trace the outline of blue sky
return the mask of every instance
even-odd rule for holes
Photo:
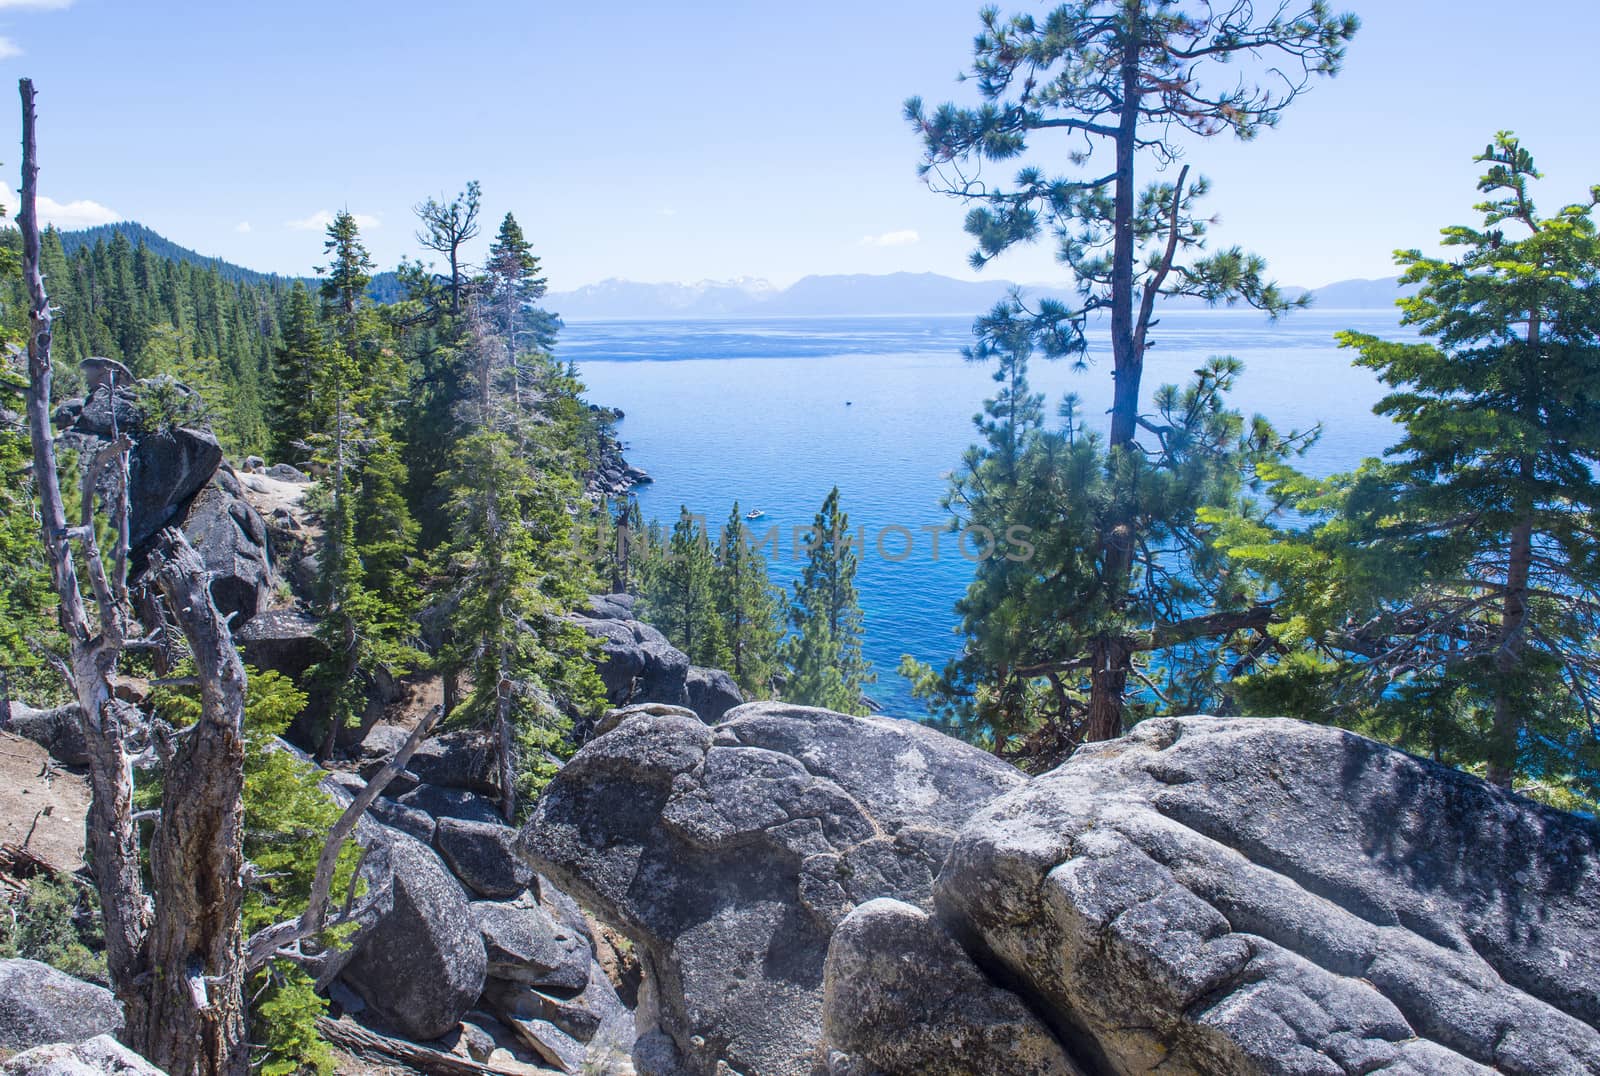
[[[491,220],[513,209],[542,255],[553,287],[561,290],[612,276],[651,281],[757,276],[783,285],[807,273],[917,271],[967,275],[961,207],[916,180],[917,144],[899,116],[903,98],[967,99],[957,83],[977,25],[975,0],[813,0],[805,6],[751,0],[585,5],[542,0],[175,2],[135,0],[0,0],[0,65],[8,81],[31,75],[41,91],[42,188],[63,226],[131,217],[194,249],[262,269],[303,273],[321,259],[320,220],[342,206],[358,214],[381,265],[414,253],[412,205],[479,178]],[[1581,1],[1349,0],[1364,22],[1343,73],[1298,102],[1277,130],[1248,145],[1221,138],[1192,148],[1187,159],[1214,181],[1215,240],[1264,253],[1281,281],[1312,286],[1348,277],[1389,275],[1392,248],[1430,244],[1442,224],[1471,218],[1473,155],[1499,127],[1516,129],[1546,172],[1545,201],[1574,198],[1600,177],[1590,86],[1594,65],[1591,5]],[[1031,282],[1062,279],[1046,249],[1003,257],[985,272]],[[0,172],[14,188],[18,123],[10,89],[0,105]]]

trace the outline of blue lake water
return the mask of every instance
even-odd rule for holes
[[[837,484],[853,529],[865,526],[867,541],[857,582],[865,617],[864,650],[880,676],[869,692],[891,712],[913,717],[924,711],[894,670],[905,652],[939,666],[959,649],[953,609],[973,570],[946,533],[935,557],[930,530],[946,521],[938,502],[965,448],[976,440],[972,419],[994,387],[989,369],[962,361],[972,317],[927,317],[747,319],[572,323],[563,331],[559,353],[578,363],[591,400],[625,411],[619,430],[630,460],[657,480],[637,492],[645,517],[671,521],[683,505],[721,528],[732,502],[767,513],[753,529],[780,528],[779,556],[770,557],[773,580],[788,589],[805,554],[792,540],[793,529],[807,526],[830,488]],[[1233,400],[1242,411],[1263,413],[1282,429],[1322,425],[1323,435],[1302,464],[1316,474],[1346,469],[1390,445],[1393,426],[1370,412],[1383,387],[1332,339],[1343,328],[1401,337],[1396,315],[1385,311],[1305,311],[1272,324],[1254,312],[1194,310],[1168,313],[1155,331],[1143,381],[1146,397],[1161,383],[1182,382],[1210,355],[1233,355],[1246,367]],[[1030,380],[1047,395],[1047,414],[1067,391],[1081,396],[1084,414],[1103,428],[1110,400],[1109,341],[1091,332],[1090,367],[1079,372],[1066,362],[1035,361]]]

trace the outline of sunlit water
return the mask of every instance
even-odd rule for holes
[[[973,570],[946,534],[935,559],[930,532],[946,520],[938,502],[965,448],[975,440],[972,418],[995,387],[988,369],[962,361],[972,319],[961,316],[573,323],[563,331],[559,354],[578,362],[592,400],[626,411],[619,431],[632,461],[656,479],[637,494],[646,517],[672,521],[682,504],[721,527],[732,502],[766,512],[753,526],[758,535],[778,526],[782,544],[771,564],[774,580],[786,587],[797,576],[803,554],[791,539],[793,528],[807,526],[831,486],[838,485],[853,528],[865,526],[867,542],[858,580],[865,621],[864,649],[880,676],[869,692],[891,712],[912,716],[923,711],[894,669],[905,652],[939,666],[959,649],[953,609]],[[1393,438],[1390,421],[1370,413],[1383,388],[1332,337],[1342,328],[1399,336],[1396,315],[1380,311],[1307,311],[1272,324],[1253,312],[1184,310],[1163,317],[1144,374],[1146,397],[1161,383],[1182,382],[1210,355],[1234,355],[1246,364],[1234,404],[1269,417],[1281,429],[1322,425],[1322,438],[1303,463],[1314,473],[1330,473],[1382,452]],[[1077,392],[1091,421],[1103,426],[1110,399],[1109,345],[1103,333],[1091,336],[1091,366],[1079,372],[1066,363],[1035,361],[1030,380],[1046,395],[1049,414],[1065,392]]]

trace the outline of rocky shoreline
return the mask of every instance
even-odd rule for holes
[[[623,497],[636,486],[653,482],[653,478],[646,472],[626,461],[624,444],[614,434],[615,425],[625,417],[623,410],[590,404],[590,411],[596,418],[599,431],[599,444],[596,463],[585,475],[585,493],[592,499]]]

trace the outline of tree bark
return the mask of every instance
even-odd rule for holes
[[[208,590],[204,565],[181,532],[169,529],[162,534],[158,552],[151,557],[155,580],[190,645],[202,696],[199,722],[183,734],[177,752],[166,765],[162,804],[151,847],[151,874],[156,913],[148,941],[148,962],[155,972],[143,1027],[128,1029],[139,1037],[144,1055],[169,1074],[207,1073],[243,1076],[249,1068],[245,1021],[242,911],[245,672],[230,633]]]
[[[1090,742],[1112,739],[1122,735],[1125,691],[1131,667],[1132,649],[1121,637],[1103,637],[1093,641],[1090,648],[1091,664],[1090,674],[1091,690],[1084,739]]]
[[[1132,448],[1136,434],[1143,360],[1135,345],[1133,288],[1136,241],[1133,228],[1136,192],[1134,168],[1140,105],[1139,85],[1141,0],[1126,0],[1125,9],[1127,23],[1121,60],[1122,100],[1115,145],[1116,163],[1114,189],[1111,294],[1111,332],[1114,386],[1108,454],[1113,457]],[[1090,697],[1086,739],[1092,741],[1114,738],[1123,732],[1124,697],[1133,651],[1125,639],[1108,635],[1092,640]],[[1132,577],[1133,525],[1122,505],[1131,498],[1120,496],[1101,533],[1101,585],[1110,605],[1119,605]]]
[[[1489,782],[1511,789],[1515,772],[1519,736],[1522,725],[1520,696],[1513,679],[1521,662],[1528,609],[1528,586],[1533,550],[1533,524],[1531,519],[1520,523],[1513,529],[1509,549],[1506,588],[1502,609],[1501,630],[1495,658],[1497,677],[1494,696],[1490,756],[1486,775]]]

